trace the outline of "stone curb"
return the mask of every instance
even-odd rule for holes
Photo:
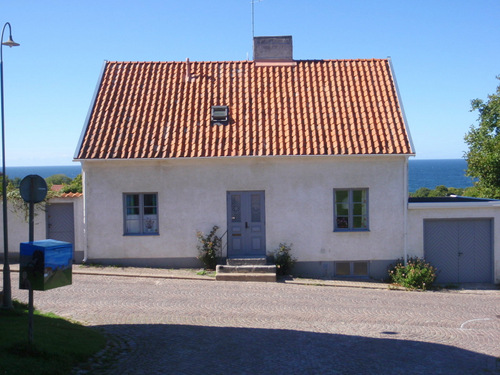
[[[115,268],[105,267],[101,268],[95,267],[81,267],[78,265],[74,265],[73,270],[73,274],[86,275],[94,275],[116,277],[141,277],[146,278],[190,280],[209,281],[216,281],[216,277],[201,275],[191,275],[192,271],[183,269],[167,270],[168,269],[133,268],[135,267]],[[292,278],[290,279],[278,279],[277,282],[281,282],[287,284],[317,286],[344,287],[372,289],[389,289],[389,284],[373,281],[356,281],[334,280],[310,279]],[[12,264],[10,267],[12,272],[19,273],[19,264]],[[401,289],[396,287],[393,289]]]
[[[149,268],[121,267],[114,268],[112,267],[82,267],[78,265],[74,265],[73,270],[73,274],[86,275],[95,275],[113,277],[137,277],[161,279],[193,280],[204,281],[216,281],[216,276],[199,275],[193,274],[194,271],[190,269],[159,269]],[[278,278],[276,282],[294,285],[303,285],[368,289],[403,291],[407,291],[407,288],[372,280],[363,281],[345,280],[333,280],[298,278],[291,277],[285,278]],[[488,288],[466,288],[434,290],[435,291],[440,291],[464,293],[491,292],[498,292],[499,287],[494,285]],[[19,273],[19,264],[10,264],[11,272]]]

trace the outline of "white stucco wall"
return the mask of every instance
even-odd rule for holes
[[[408,254],[423,257],[424,255],[424,219],[456,219],[477,218],[492,219],[493,225],[493,251],[494,283],[500,283],[500,202],[469,202],[461,203],[456,202],[452,203],[408,203]]]
[[[120,161],[82,161],[85,191],[85,228],[87,235],[87,259],[142,259],[195,258],[197,254],[196,230],[207,232],[216,224],[225,232],[227,226],[226,191],[265,190],[266,246],[269,254],[282,242],[293,243],[293,254],[299,261],[395,259],[402,256],[404,243],[404,215],[406,200],[406,158],[402,156],[371,156],[367,157],[271,157]],[[369,188],[369,232],[333,232],[333,188]],[[143,193],[158,192],[159,236],[123,236],[123,193]]]
[[[15,210],[12,204],[8,201],[8,226],[9,258],[11,257],[16,261],[19,257],[19,243],[29,241],[29,228],[28,221],[23,210]],[[83,219],[83,197],[75,198],[53,198],[49,200],[50,204],[65,203],[72,203],[74,208],[75,237],[74,252],[83,253],[84,246]],[[47,221],[46,212],[44,208],[37,204],[36,207],[34,222],[34,241],[47,239]],[[0,223],[3,223],[3,210],[1,210],[2,205],[0,201]],[[0,242],[3,248],[3,228],[0,232]],[[3,257],[3,250],[0,257]]]

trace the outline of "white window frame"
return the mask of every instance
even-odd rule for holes
[[[158,193],[123,193],[123,225],[124,235],[128,236],[141,235],[159,235],[158,210]],[[155,205],[145,205],[145,196],[149,195],[154,195],[154,201]],[[138,205],[129,205],[128,197],[132,196],[138,196]],[[137,214],[130,212],[133,209],[137,209]],[[153,213],[147,213],[148,209],[153,211]]]
[[[333,190],[334,206],[334,232],[362,232],[369,231],[369,188],[339,188]],[[348,196],[347,209],[347,214],[338,215],[338,210],[338,205],[342,203],[337,202],[337,192],[342,192],[347,192]],[[365,192],[365,202],[354,202],[353,193],[357,191]],[[365,205],[365,209],[363,214],[354,214],[354,205],[360,203]],[[360,218],[365,221],[365,226],[361,227],[354,227],[354,218]],[[347,227],[339,227],[339,218],[347,218]]]

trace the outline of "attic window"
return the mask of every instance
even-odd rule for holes
[[[228,120],[228,114],[229,110],[228,106],[212,106],[211,109],[211,121],[214,122],[227,122]]]

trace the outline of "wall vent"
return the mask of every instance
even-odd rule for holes
[[[211,121],[214,122],[227,122],[228,120],[229,107],[227,106],[212,106],[211,109]]]
[[[342,261],[338,262],[335,262],[335,276],[353,276],[364,277],[369,275],[369,267],[367,261]]]

